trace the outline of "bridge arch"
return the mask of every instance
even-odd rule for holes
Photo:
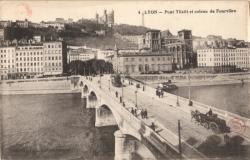
[[[96,93],[93,91],[91,91],[87,98],[87,108],[96,108],[98,103],[98,101]]]
[[[83,93],[86,94],[89,92],[89,89],[87,85],[84,85],[83,88]]]
[[[79,84],[80,87],[83,87],[84,84],[82,80]]]
[[[150,149],[148,149],[146,144],[142,140],[141,142],[141,138],[138,134],[138,132],[132,130],[127,128],[132,124],[126,124],[123,119],[124,119],[117,111],[108,105],[103,103],[96,108],[96,117],[95,126],[99,127],[104,126],[114,125],[118,125],[119,130],[115,131],[114,135],[115,137],[115,159],[121,159],[125,158],[126,159],[131,159],[128,157],[133,157],[136,159],[140,158],[145,159],[157,159],[154,157],[156,157],[155,153]]]

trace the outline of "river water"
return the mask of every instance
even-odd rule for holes
[[[191,99],[201,102],[205,104],[209,105],[238,114],[245,117],[250,118],[250,83],[245,83],[244,85],[240,84],[228,84],[224,85],[204,86],[192,86],[191,89]],[[179,87],[178,90],[173,91],[170,93],[177,94],[177,92],[180,96],[188,98],[189,91],[188,87]]]
[[[2,96],[1,99],[1,111],[2,133],[2,148],[3,158],[13,160],[20,159],[27,160],[31,159],[46,160],[63,159],[72,160],[85,159],[106,160],[113,159],[114,155],[114,138],[113,134],[117,127],[104,127],[98,128],[94,126],[95,118],[95,113],[93,109],[87,109],[84,107],[85,101],[81,99],[80,94],[50,94],[48,95],[24,95]]]

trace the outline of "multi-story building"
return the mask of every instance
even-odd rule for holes
[[[52,22],[41,22],[41,26],[45,28],[52,27],[58,30],[64,30],[65,26],[65,24],[64,23]]]
[[[142,35],[123,35],[121,38],[125,40],[127,40],[135,44],[138,44],[139,45],[143,43],[141,40],[143,40],[144,36]]]
[[[0,27],[0,41],[4,41],[5,39],[5,29]]]
[[[97,58],[96,57],[96,55],[97,51],[95,50],[83,48],[80,48],[76,49],[69,49],[68,52],[68,63],[70,63],[70,62],[79,60],[80,61],[85,61],[93,59]]]
[[[161,35],[161,34],[160,30],[150,30],[146,32],[146,35],[139,39],[139,43],[138,45],[140,49],[147,48],[151,50],[152,54],[160,52],[168,52],[166,53],[172,55],[173,65],[173,69],[183,69],[192,66],[194,63],[193,47],[192,40],[192,34],[191,30],[183,30],[179,31],[177,36],[173,36],[168,30],[166,35],[166,32],[165,35]]]
[[[16,72],[16,65],[15,63],[16,61],[15,56],[16,58],[15,51],[15,47],[0,47],[0,76],[1,80],[12,78]]]
[[[0,21],[0,26],[5,27],[3,28],[10,27],[11,27],[12,23],[11,21]]]
[[[164,53],[160,52],[152,54],[152,51],[148,50],[117,50],[115,54],[108,57],[110,61],[113,65],[114,71],[118,73],[130,74],[134,74],[160,72],[167,72],[172,71],[172,56],[169,54]]]
[[[146,32],[145,39],[145,44],[146,48],[150,48],[153,52],[156,51],[162,50],[161,49],[161,34],[160,30],[149,30]]]
[[[201,49],[197,50],[197,59],[198,67],[208,68],[212,68],[215,70],[220,70],[222,66],[223,67],[234,67],[243,69],[246,68],[250,68],[250,48],[231,48],[217,49],[213,49],[209,48],[211,49]]]
[[[59,74],[63,73],[63,64],[65,61],[65,54],[63,54],[63,43],[59,41],[55,41],[57,42],[45,42],[43,43],[44,53],[43,57],[44,59],[44,74],[47,75]]]
[[[59,41],[51,41],[51,42],[23,44],[21,45],[16,44],[16,46],[4,47],[0,47],[0,60],[1,64],[0,68],[1,80],[5,79],[22,78],[30,78],[41,75],[54,75],[64,73],[67,69],[67,62],[66,43]]]
[[[29,22],[26,18],[24,21],[18,20],[16,21],[16,25],[20,27],[21,28],[28,28],[29,26]]]
[[[33,77],[37,75],[42,75],[44,71],[43,69],[44,67],[43,60],[43,45],[41,44],[36,44],[34,45],[25,45],[17,46],[16,49],[16,64],[17,74],[17,78],[28,78]]]
[[[183,29],[185,30],[178,31],[178,37],[183,44],[185,45],[186,55],[187,65],[192,65],[193,63],[193,57],[194,59],[193,52],[193,47],[192,32],[193,31],[189,30]]]
[[[176,69],[182,69],[191,66],[193,61],[193,55],[192,38],[192,34],[190,30],[182,30],[178,32],[178,36],[173,36],[171,35],[163,38],[161,43],[163,50],[167,51],[167,53],[171,54],[173,57],[173,67]]]
[[[110,57],[110,56],[115,54],[115,50],[109,49],[105,49],[107,50],[98,50],[97,52],[96,59],[101,59],[107,61],[108,61],[108,57]]]

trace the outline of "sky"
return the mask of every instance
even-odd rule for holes
[[[145,26],[156,29],[164,30],[169,29],[171,33],[176,34],[178,30],[187,29],[192,30],[193,35],[205,37],[208,35],[220,35],[224,38],[235,38],[250,41],[250,32],[246,31],[248,30],[247,24],[249,17],[248,9],[249,9],[247,1],[170,1],[112,1],[66,1],[0,1],[0,20],[15,20],[17,19],[22,20],[26,19],[36,22],[54,20],[57,18],[73,18],[75,21],[81,18],[94,18],[96,13],[103,14],[103,10],[106,9],[109,11],[113,9],[115,13],[115,23],[120,24],[142,25],[142,16],[137,12],[141,11],[145,11],[151,10],[159,12],[155,14],[145,14],[144,16]],[[210,13],[210,10],[217,10],[215,9],[226,10],[230,9],[237,11],[233,13]],[[177,14],[176,10],[188,10],[188,13]],[[193,13],[200,10],[209,12],[207,13]]]

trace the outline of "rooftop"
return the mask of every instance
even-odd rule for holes
[[[151,32],[160,32],[160,30],[154,29],[150,29],[152,30],[147,30],[146,33]]]

